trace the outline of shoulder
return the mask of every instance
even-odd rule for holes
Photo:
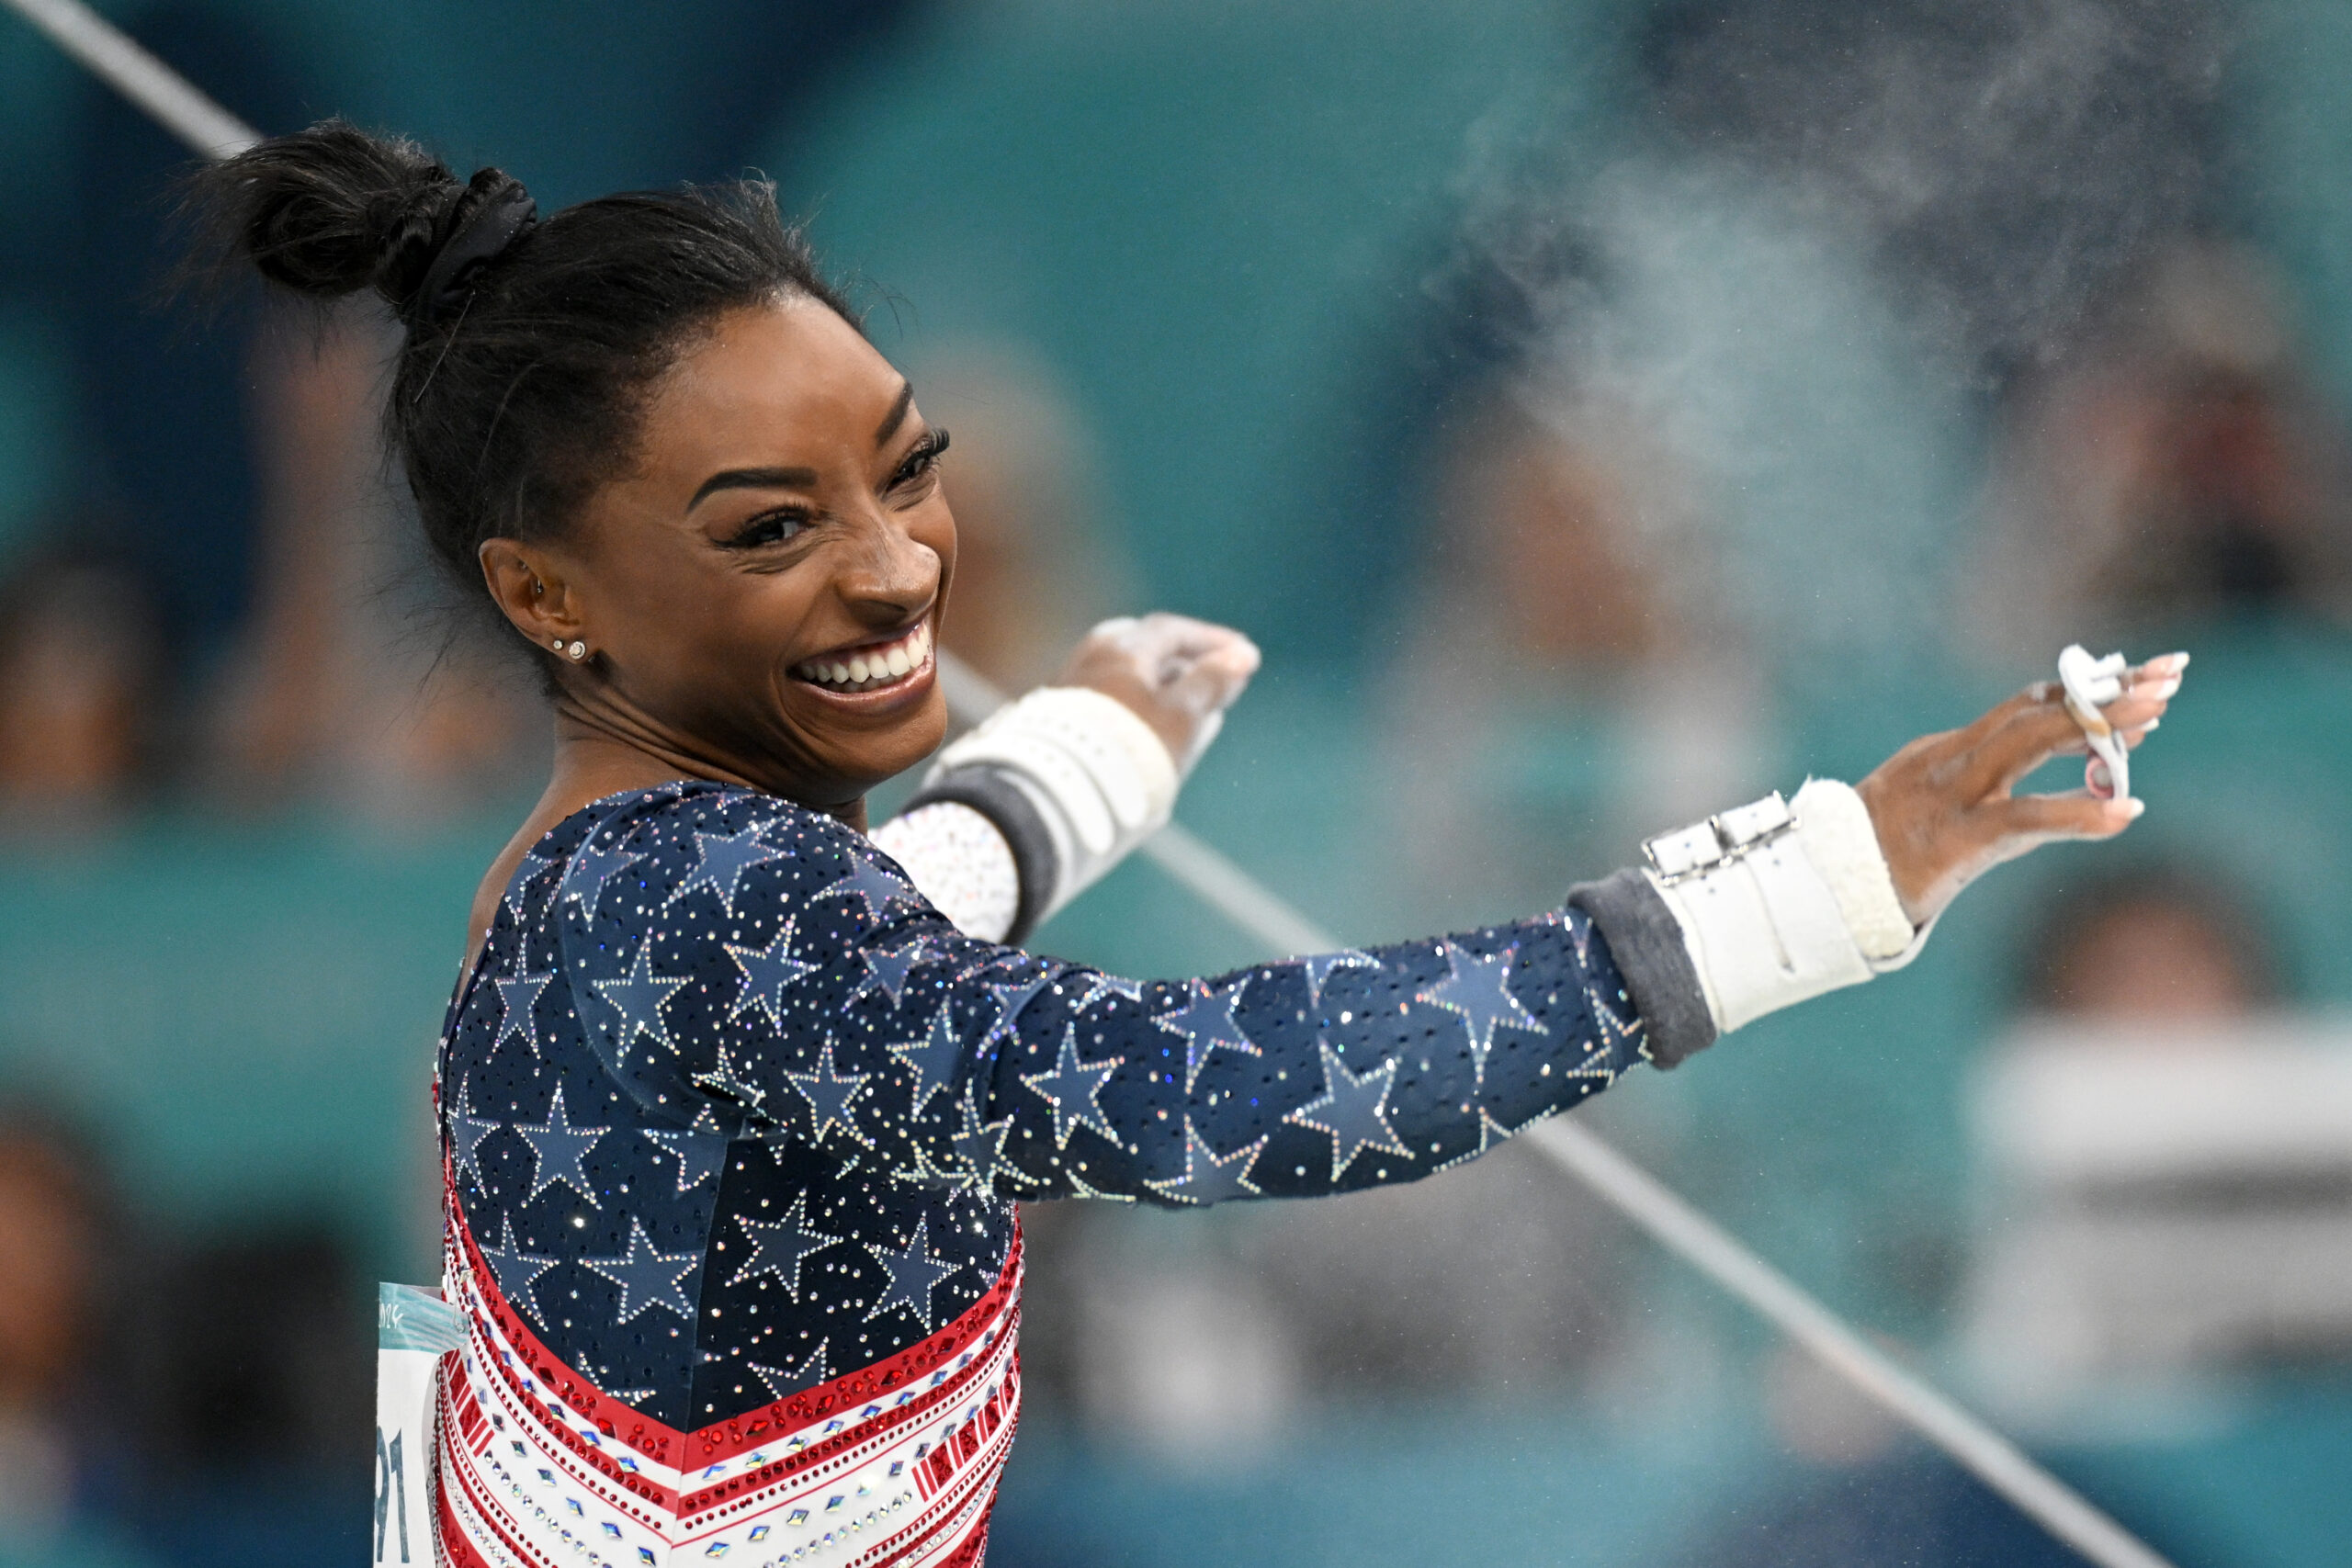
[[[735,931],[805,908],[876,919],[921,901],[902,872],[862,834],[831,817],[777,796],[736,786],[692,781],[610,797],[578,813],[548,836],[518,878],[524,903],[537,903],[571,937],[587,936],[595,944],[630,941],[650,930],[704,924]]]

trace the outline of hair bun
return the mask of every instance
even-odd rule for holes
[[[248,260],[271,282],[322,299],[372,288],[400,310],[411,304],[470,187],[413,141],[373,136],[341,119],[329,119],[290,135],[273,138],[194,176],[192,197],[225,261]],[[495,171],[484,170],[471,186],[504,183]]]

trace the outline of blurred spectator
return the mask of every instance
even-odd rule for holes
[[[2314,389],[2296,346],[2296,328],[2278,281],[2256,254],[2219,244],[2180,243],[2154,261],[2079,352],[2022,385],[1997,433],[1988,497],[1991,533],[1981,570],[1972,575],[1973,623],[1993,649],[2092,638],[2105,644],[2228,616],[2300,616],[2352,626],[2352,468],[2341,422]]]
[[[104,1519],[99,1497],[122,1476],[105,1474],[110,1439],[121,1438],[99,1418],[105,1404],[94,1384],[103,1330],[122,1281],[120,1229],[106,1178],[88,1148],[49,1112],[23,1102],[0,1107],[0,1566],[130,1564],[144,1562],[116,1538],[119,1532]]]
[[[265,339],[255,360],[264,421],[261,566],[255,609],[227,663],[211,768],[221,785],[263,803],[310,793],[395,818],[430,818],[536,786],[548,743],[524,653],[503,624],[454,594],[431,566],[388,480],[378,421],[391,326],[379,309],[356,305],[315,326],[287,317]]]
[[[1738,634],[1716,604],[1699,507],[1660,432],[1600,395],[1540,398],[1533,391],[1486,400],[1447,433],[1427,484],[1431,536],[1416,548],[1428,566],[1389,683],[1387,892],[1408,902],[1396,916],[1409,924],[1434,910],[1446,919],[1498,918],[1555,903],[1571,883],[1631,858],[1641,838],[1736,799],[1760,773],[1768,711],[1755,665],[1737,657]]]
[[[2177,1404],[2184,1390],[2269,1369],[2352,1357],[2352,1050],[2340,1023],[2290,1010],[2265,933],[2221,878],[2157,868],[2096,883],[2055,902],[2033,932],[2027,1013],[1986,1058],[1971,1111],[1978,1157],[1990,1203],[1967,1291],[1967,1337],[1989,1390],[2026,1419]]]
[[[324,1224],[294,1219],[251,1222],[175,1248],[157,1262],[129,1329],[123,1371],[137,1390],[144,1472],[134,1514],[142,1538],[179,1568],[304,1568],[316,1562],[359,1559],[368,1516],[374,1349],[372,1303],[347,1247]]]
[[[149,784],[157,702],[164,687],[152,601],[137,579],[98,558],[50,551],[23,563],[0,588],[0,799],[11,832],[96,821]]]
[[[80,103],[72,143],[53,149],[55,202],[41,202],[30,282],[70,331],[83,425],[92,440],[73,466],[86,504],[118,520],[124,547],[156,575],[158,631],[173,674],[198,684],[249,606],[253,529],[261,491],[253,456],[260,420],[245,392],[254,314],[234,309],[209,331],[194,331],[161,307],[160,293],[181,251],[170,221],[175,183],[191,164],[190,151],[148,114],[96,78],[76,72],[70,84]],[[297,122],[302,96],[285,69],[268,27],[222,6],[180,1],[144,7],[131,23],[143,43],[250,122],[271,129]]]
[[[929,356],[915,377],[924,416],[949,430],[954,440],[945,479],[957,527],[957,559],[943,643],[1007,690],[1021,691],[1054,674],[1079,637],[1097,621],[1133,607],[1128,582],[1094,478],[1080,422],[1034,355],[1006,344],[965,344]]]
[[[2061,895],[2048,907],[2029,944],[2023,1003],[2029,1011],[2146,1025],[2197,1024],[2239,1017],[2277,1003],[2281,992],[2276,957],[2255,916],[2233,897],[2225,880],[2158,865],[2097,877]]]

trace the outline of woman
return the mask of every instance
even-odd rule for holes
[[[558,755],[548,792],[484,881],[438,1066],[447,1184],[447,1298],[468,1314],[466,1348],[442,1361],[436,1530],[451,1562],[977,1562],[1018,1401],[1019,1200],[1083,1196],[1177,1204],[1339,1191],[1430,1174],[1584,1097],[1644,1058],[1667,1066],[1750,1016],[1903,961],[1942,904],[1977,870],[2047,839],[2120,832],[2136,803],[2009,795],[2009,785],[2080,733],[2051,694],[2029,692],[1962,731],[1914,742],[1860,787],[1817,782],[1659,841],[1657,872],[1624,872],[1524,922],[1454,937],[1269,964],[1215,979],[1136,983],[1001,947],[1166,818],[1179,778],[1257,659],[1237,634],[1169,618],[1110,625],[1086,642],[1068,676],[949,748],[907,818],[866,837],[865,793],[933,751],[946,726],[930,654],[952,585],[956,534],[938,469],[945,446],[755,186],[600,198],[540,221],[522,187],[492,169],[461,183],[416,149],[331,123],[258,146],[203,177],[233,245],[275,283],[322,299],[374,288],[407,326],[390,392],[390,426],[431,542],[538,652],[555,701]],[[2146,666],[2107,716],[2136,733],[2177,684],[2177,660]]]

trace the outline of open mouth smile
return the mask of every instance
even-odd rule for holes
[[[792,667],[792,676],[831,694],[859,695],[911,685],[930,674],[933,667],[933,636],[927,620],[890,640],[819,657]]]

